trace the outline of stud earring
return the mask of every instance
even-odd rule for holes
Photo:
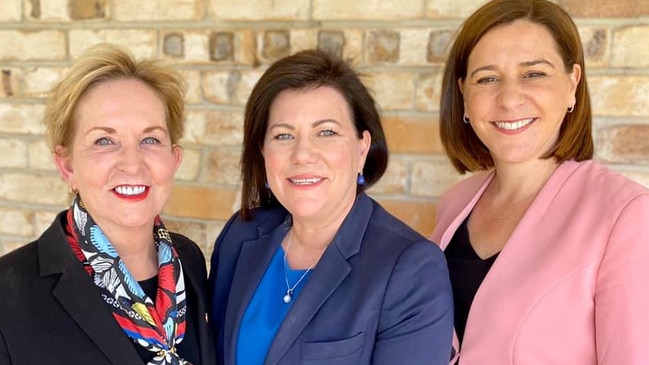
[[[357,180],[357,184],[362,186],[363,185],[367,182],[366,181],[362,173],[358,173]]]
[[[270,189],[270,186],[267,180],[264,184],[264,186],[266,189]]]

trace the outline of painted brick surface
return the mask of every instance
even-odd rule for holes
[[[225,222],[239,207],[239,155],[241,151],[244,106],[255,83],[271,62],[283,56],[306,48],[318,48],[348,59],[360,72],[378,102],[391,155],[385,177],[367,192],[385,205],[387,209],[426,235],[433,231],[436,203],[444,190],[462,178],[450,166],[439,139],[439,105],[443,67],[451,41],[463,19],[486,0],[253,0],[249,1],[209,0],[0,0],[0,151],[0,214],[11,218],[0,225],[0,255],[36,238],[71,201],[67,186],[58,175],[46,140],[42,120],[48,89],[61,78],[76,57],[89,46],[102,42],[112,42],[127,46],[136,56],[160,58],[179,70],[187,82],[185,134],[180,143],[184,149],[184,159],[177,172],[175,187],[163,215],[169,227],[196,240],[209,258],[215,238]],[[644,46],[649,36],[649,1],[636,0],[556,0],[574,16],[585,48],[586,72],[592,98],[597,159],[639,183],[649,187],[649,47]]]

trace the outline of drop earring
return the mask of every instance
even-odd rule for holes
[[[359,173],[358,172],[357,180],[357,184],[362,186],[363,185],[367,182],[366,181],[362,173],[363,172]]]

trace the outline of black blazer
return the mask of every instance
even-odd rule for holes
[[[372,364],[399,365],[448,365],[451,354],[453,320],[451,288],[444,256],[438,247],[388,213],[365,194],[360,194],[332,242],[323,255],[280,327],[268,351],[265,364],[356,365]],[[273,235],[288,228],[288,212],[282,208],[256,211],[254,221],[242,222],[236,214],[227,224],[217,240],[211,261],[210,284],[212,294],[211,322],[217,338],[217,361],[223,364],[234,365],[236,344],[243,315],[281,240],[273,239]]]
[[[101,298],[93,282],[70,248],[61,222],[65,211],[60,213],[52,224],[39,239],[0,258],[0,344],[0,364],[29,365],[42,363],[68,365],[72,364],[113,365],[143,364],[132,343],[115,320],[110,310]],[[182,235],[171,233],[173,243],[181,260],[188,295],[195,294],[190,300],[195,307],[197,330],[202,364],[214,364],[214,356],[212,338],[206,322],[206,269],[203,256],[197,245]]]

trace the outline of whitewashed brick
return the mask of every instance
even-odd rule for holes
[[[181,74],[186,82],[186,92],[185,99],[187,103],[194,104],[200,103],[203,99],[202,92],[202,84],[201,86],[202,76],[199,71],[187,70],[180,70]]]
[[[243,140],[243,110],[212,110],[208,111],[192,111],[187,114],[185,126],[185,133],[182,141],[189,143],[196,143],[214,146],[240,146]]]
[[[440,197],[447,190],[457,182],[461,180],[462,176],[456,171],[447,158],[440,156],[413,162],[412,165],[410,193],[414,196],[423,197]]]
[[[37,0],[38,8],[38,20],[45,21],[69,21],[70,19],[68,11],[68,0]],[[25,9],[25,14],[33,14],[34,6],[34,1],[24,1]]]
[[[209,0],[209,11],[210,16],[217,20],[307,20],[309,13],[309,0],[276,0],[272,1],[262,0],[237,1],[227,0]]]
[[[64,204],[50,211],[36,211],[34,214],[34,226],[36,235],[38,236],[48,228],[53,223],[55,219],[57,214],[61,211],[67,209],[72,202],[72,198],[70,195],[70,199]]]
[[[73,59],[77,57],[88,48],[93,45],[106,42],[121,45],[128,48],[137,58],[157,58],[157,39],[155,30],[133,29],[111,29],[91,30],[75,29],[69,31],[70,54]]]
[[[294,53],[303,50],[308,49],[312,49],[317,48],[318,42],[318,29],[293,29],[290,31],[291,47],[291,52]]]
[[[211,72],[205,73],[203,79],[202,88],[206,99],[214,103],[221,104],[227,104],[244,106],[253,88],[263,73],[261,70],[253,70],[255,71],[239,72],[241,71]]]
[[[182,162],[175,175],[175,179],[179,180],[188,181],[194,181],[197,177],[200,171],[201,167],[201,153],[199,150],[186,148],[183,151],[183,158]]]
[[[1,48],[0,57],[0,61],[52,60],[61,60],[65,58],[66,54],[65,34],[61,31],[55,30],[24,31],[6,30],[0,30],[0,42]]]
[[[441,71],[440,72],[430,73],[425,73],[418,75],[416,80],[415,107],[417,110],[428,111],[438,111],[440,106],[441,91],[441,87],[443,75]]]
[[[30,142],[28,149],[28,161],[30,169],[36,170],[55,171],[56,167],[51,151],[47,143],[45,135],[41,140]]]
[[[611,65],[614,67],[624,67],[645,68],[649,67],[649,47],[646,46],[649,39],[649,26],[634,26],[614,30],[613,35],[611,58]]]
[[[446,1],[434,0],[426,0],[427,6],[427,17],[432,18],[458,18],[462,19],[467,17],[485,3],[488,1],[486,0],[450,0]]]
[[[415,78],[413,74],[405,72],[390,72],[374,73],[364,80],[370,89],[374,94],[376,100],[383,110],[398,110],[409,109],[413,108],[415,88]]]
[[[368,190],[372,194],[378,194],[389,195],[387,194],[399,195],[407,193],[408,177],[408,163],[406,159],[401,156],[390,155],[388,167],[382,178],[373,186]]]
[[[38,67],[25,69],[23,73],[17,76],[16,81],[18,95],[30,98],[45,98],[50,90],[56,82],[60,80],[65,72],[64,68],[58,68]]]
[[[0,199],[16,202],[41,204],[60,205],[65,205],[67,202],[68,186],[59,176],[44,176],[10,173],[0,174]]]
[[[114,19],[118,21],[167,21],[172,20],[176,21],[185,20],[200,20],[203,16],[203,2],[200,0],[142,0],[138,1],[126,0],[113,0],[113,9]]]
[[[22,104],[18,103],[12,104],[0,104],[0,132],[8,133],[31,134],[45,134],[45,128],[42,122],[44,107],[43,105],[27,104]]]
[[[0,167],[11,168],[27,168],[27,142],[23,140],[13,139],[0,139],[0,151],[2,151],[2,158],[0,158]]]
[[[402,29],[400,32],[400,57],[399,64],[404,65],[427,65],[427,49],[426,44],[429,37],[430,29],[426,28],[419,28],[415,29]]]
[[[411,19],[424,17],[425,12],[425,5],[424,0],[407,0],[395,1],[373,0],[313,0],[313,15],[314,19],[333,19],[366,20],[389,19]]]
[[[597,116],[649,116],[649,77],[645,76],[605,75],[597,75],[588,78],[593,114]]]
[[[0,225],[0,234],[24,236],[30,236],[34,234],[33,229],[33,223],[34,217],[32,213],[24,210],[0,207]]]
[[[0,9],[2,9],[0,12],[0,22],[15,22],[21,20],[21,0],[0,0]]]

